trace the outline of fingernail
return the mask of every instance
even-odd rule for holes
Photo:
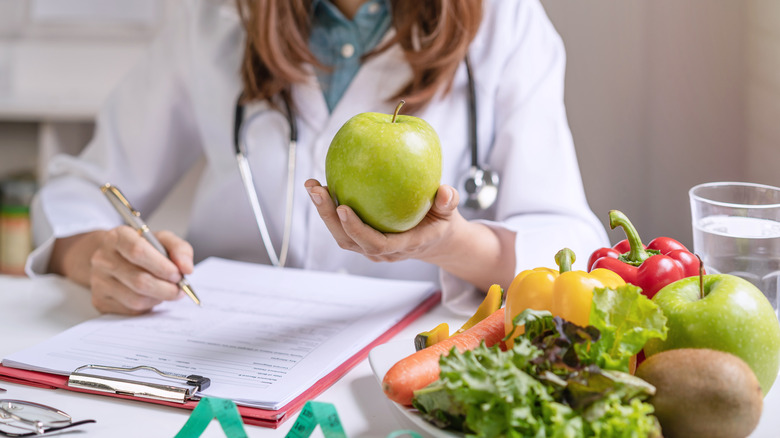
[[[339,217],[342,222],[345,222],[347,218],[346,213],[341,209],[337,209],[337,213]]]
[[[320,205],[322,201],[322,197],[318,193],[314,192],[311,191],[311,188],[306,188],[309,193],[312,200],[316,205]]]
[[[453,193],[451,189],[448,189],[446,195],[446,200],[444,204],[444,207],[449,207],[449,206],[452,201],[453,197]]]

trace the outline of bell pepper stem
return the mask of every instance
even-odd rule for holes
[[[559,267],[559,273],[571,271],[573,263],[576,259],[575,253],[571,249],[567,248],[564,248],[556,253],[555,258],[556,263]]]
[[[617,210],[612,210],[609,212],[610,226],[612,230],[619,226],[623,228],[630,246],[629,252],[624,254],[625,261],[638,266],[647,259],[652,256],[644,247],[636,229],[625,214]]]

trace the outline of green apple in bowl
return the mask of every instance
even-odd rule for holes
[[[393,114],[369,112],[355,115],[344,124],[333,138],[326,156],[326,181],[331,196],[337,205],[346,205],[353,209],[363,222],[382,232],[404,232],[416,226],[426,215],[432,205],[441,180],[442,160],[440,141],[436,131],[424,120],[417,117],[397,114],[404,101],[400,102]]]
[[[744,360],[751,368],[758,379],[764,395],[768,393],[776,378],[780,367],[780,323],[770,303],[758,288],[748,281],[730,274],[710,274],[697,277],[687,277],[665,286],[652,299],[663,311],[667,318],[668,334],[666,340],[652,339],[645,345],[644,352],[648,357],[659,352],[679,348],[709,348],[734,354]]]

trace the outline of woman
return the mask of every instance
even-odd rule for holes
[[[57,157],[50,165],[51,174],[32,207],[37,248],[28,261],[28,273],[55,272],[91,288],[94,306],[102,312],[141,313],[179,295],[175,282],[193,269],[193,263],[211,256],[270,263],[236,165],[233,145],[235,104],[240,96],[238,143],[245,149],[274,249],[282,246],[286,220],[291,221],[286,266],[381,277],[440,281],[447,306],[467,309],[469,301],[495,282],[506,287],[519,269],[551,264],[556,251],[567,245],[583,258],[592,250],[607,243],[605,231],[590,210],[585,197],[563,103],[565,57],[562,43],[538,1],[414,0],[240,0],[237,6],[227,2],[185,0],[180,13],[163,31],[147,55],[114,92],[99,115],[95,137],[79,157]],[[420,225],[404,233],[383,234],[364,225],[347,206],[334,206],[324,185],[325,156],[331,139],[344,122],[357,113],[371,111],[390,113],[401,97],[408,103],[404,110],[428,121],[440,135],[443,152],[443,178],[432,209]],[[140,212],[151,213],[184,174],[199,163],[203,166],[194,199],[185,240],[163,230],[157,235],[170,254],[170,262],[122,222],[97,188],[106,182],[119,186]],[[479,163],[499,173],[502,182],[495,203],[486,210],[474,211],[463,207],[458,189],[470,167],[467,53],[475,81]],[[290,128],[283,97],[287,98],[298,134],[290,216],[286,212]]]

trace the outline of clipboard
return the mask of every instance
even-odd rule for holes
[[[341,364],[287,404],[277,410],[270,410],[253,407],[238,405],[238,409],[245,424],[276,429],[286,420],[299,411],[307,401],[315,398],[337,381],[355,366],[367,357],[369,352],[376,346],[385,343],[399,332],[439,303],[441,298],[441,292],[437,290],[396,324]],[[197,391],[192,391],[193,384],[179,385],[179,389],[171,389],[169,395],[176,391],[190,389],[190,396],[182,396],[182,401],[141,395],[141,391],[125,391],[121,390],[127,382],[138,384],[148,390],[148,384],[136,382],[131,379],[116,379],[126,383],[111,382],[107,387],[91,387],[87,385],[68,385],[72,375],[62,375],[19,369],[0,365],[0,379],[14,383],[49,389],[63,389],[78,392],[94,394],[193,410],[198,403]],[[76,379],[85,379],[83,369],[94,368],[95,365],[86,364],[75,371]],[[113,385],[119,387],[120,391],[107,389]],[[110,382],[102,378],[98,381],[104,384]],[[197,376],[203,378],[208,378],[208,376]]]
[[[68,387],[103,392],[111,394],[125,394],[141,398],[182,403],[196,398],[196,392],[204,390],[210,386],[210,379],[199,375],[181,375],[168,373],[151,366],[137,366],[129,368],[90,364],[79,367],[68,376]],[[142,370],[149,370],[164,378],[186,383],[185,386],[178,385],[142,382],[128,378],[122,378],[106,376],[89,373],[83,370],[99,370],[123,373],[131,373]]]

